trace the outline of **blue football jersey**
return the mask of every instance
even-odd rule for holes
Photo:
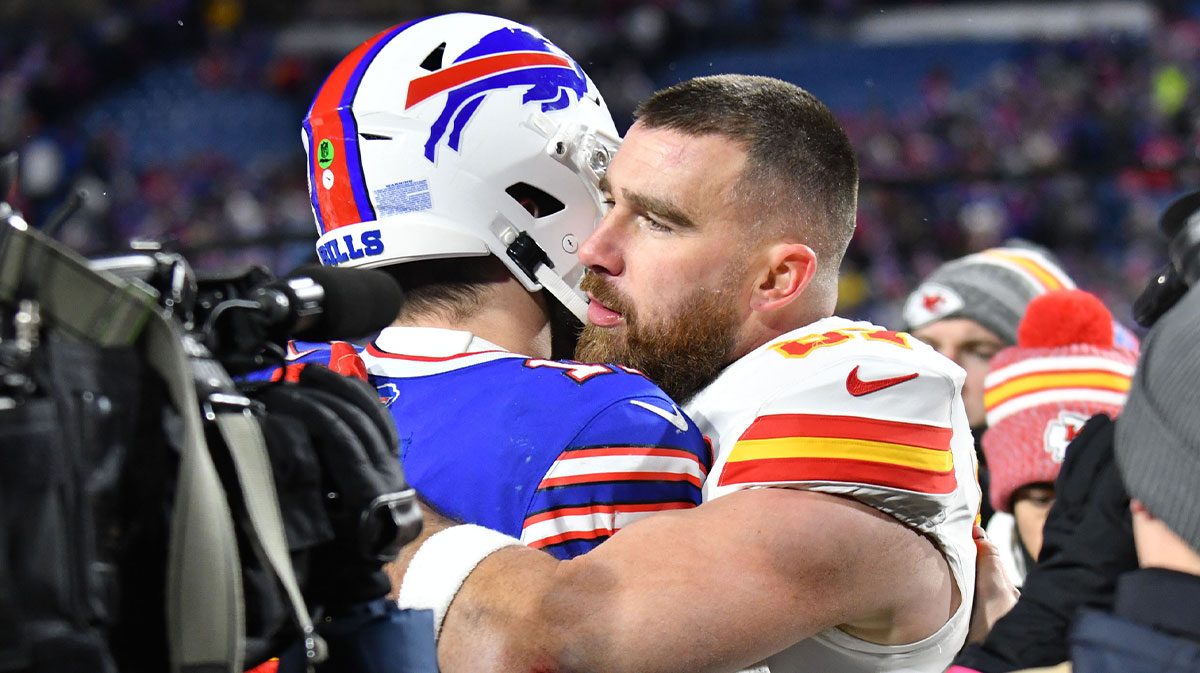
[[[534,359],[495,348],[436,356],[404,354],[404,336],[416,328],[392,327],[367,346],[294,342],[288,346],[294,363],[319,362],[347,374],[367,377],[394,418],[400,441],[400,457],[408,482],[428,501],[453,518],[501,531],[565,560],[589,550],[626,525],[653,512],[694,507],[701,502],[701,486],[712,464],[711,448],[695,425],[664,392],[637,371],[618,366]]]

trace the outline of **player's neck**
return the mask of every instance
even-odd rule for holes
[[[491,286],[479,302],[469,313],[449,307],[443,310],[430,311],[398,318],[392,325],[399,326],[430,327],[469,332],[509,351],[537,358],[550,358],[551,344],[548,312],[540,296],[527,292],[517,281]]]

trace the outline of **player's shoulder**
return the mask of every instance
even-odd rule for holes
[[[960,368],[912,336],[868,323],[831,317],[776,338],[735,363],[688,405],[689,412],[711,418],[728,414],[729,409],[741,409],[743,422],[746,414],[761,415],[796,413],[886,419],[949,426],[953,403],[960,393],[964,374]]]
[[[480,390],[486,389],[492,397],[511,400],[523,408],[545,408],[560,416],[587,417],[602,413],[606,408],[638,399],[660,402],[663,407],[670,408],[670,400],[660,388],[639,372],[620,365],[587,363],[516,356],[483,359],[451,366],[447,363],[437,363],[439,368],[427,371],[420,368],[427,363],[411,363],[401,372],[391,372],[406,379],[417,378],[431,382],[440,380],[444,385],[465,386]],[[386,381],[399,380],[372,360],[371,370],[375,380]]]
[[[602,394],[613,396],[666,396],[659,388],[639,371],[622,365],[609,363],[586,363],[569,360],[555,360],[528,358],[519,363],[522,368],[536,373],[537,378],[547,384],[562,388],[566,391],[576,391],[585,396],[594,396]]]
[[[637,370],[618,364],[593,364],[570,361],[534,360],[523,363],[525,367],[539,372],[539,379],[533,383],[542,387],[542,392],[550,395],[546,398],[564,414],[570,414],[578,418],[589,418],[596,426],[612,426],[635,434],[654,427],[670,428],[670,432],[690,432],[699,437],[699,431],[667,393]]]
[[[792,372],[796,370],[816,370],[841,366],[848,362],[869,361],[913,368],[935,376],[951,378],[963,376],[958,366],[912,335],[864,321],[856,321],[834,316],[818,321],[780,336],[757,349],[745,357],[757,367]]]

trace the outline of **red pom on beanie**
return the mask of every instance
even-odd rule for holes
[[[1113,318],[1110,312],[1096,296],[1077,288],[1046,293],[1031,300],[1018,327],[1018,346],[1022,348],[1055,348],[1073,344],[1088,344],[1106,348],[1112,347],[1114,342]]]

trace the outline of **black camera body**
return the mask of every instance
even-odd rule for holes
[[[336,304],[342,276],[278,280],[259,266],[198,278],[182,256],[144,245],[119,256],[87,261],[32,227],[0,198],[0,462],[0,663],[0,672],[242,670],[291,648],[310,666],[337,658],[315,628],[336,613],[366,614],[360,606],[382,602],[389,587],[381,566],[420,531],[421,513],[400,469],[391,421],[370,384],[315,367],[298,380],[244,386],[235,375],[281,363],[289,333],[321,323],[322,279]],[[337,446],[273,399],[324,414],[339,427]],[[373,631],[397,622],[394,603],[369,613]],[[13,160],[0,160],[0,197],[7,194]],[[383,651],[379,661],[403,661],[406,652]],[[354,641],[356,627],[343,624],[338,637]],[[354,278],[344,296],[364,293]],[[432,620],[428,640],[424,660],[432,657]]]
[[[1135,322],[1148,329],[1164,314],[1182,298],[1184,294],[1200,280],[1200,191],[1194,191],[1176,198],[1164,211],[1159,220],[1159,227],[1167,239],[1167,250],[1169,261],[1150,282],[1135,302],[1133,309]]]

